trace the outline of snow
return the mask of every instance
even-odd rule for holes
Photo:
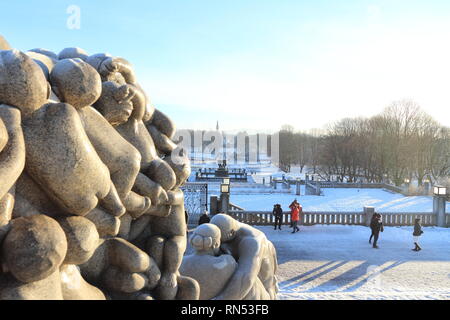
[[[389,192],[383,189],[327,188],[322,189],[324,196],[305,196],[305,190],[303,185],[301,189],[301,196],[295,196],[295,187],[293,187],[291,193],[269,194],[253,194],[235,193],[231,185],[231,190],[230,201],[235,204],[248,210],[259,211],[271,211],[274,204],[278,203],[282,205],[283,210],[287,210],[290,203],[296,198],[301,204],[304,211],[338,211],[361,212],[364,206],[374,206],[377,211],[382,212],[417,212],[432,213],[433,207],[433,198],[430,196],[414,196],[406,197],[400,194]],[[447,212],[450,212],[450,204],[447,204]]]
[[[300,226],[300,232],[291,235],[291,229],[285,227],[280,231],[267,226],[257,228],[263,231],[276,247],[279,265],[277,275],[279,282],[279,299],[311,299],[315,300],[364,299],[450,299],[450,229],[431,227],[423,228],[424,233],[420,240],[423,251],[415,252],[411,250],[414,246],[412,240],[412,227],[385,227],[385,231],[380,236],[379,245],[380,249],[373,249],[368,242],[370,233],[369,228],[360,226],[323,226],[317,225],[309,227]]]

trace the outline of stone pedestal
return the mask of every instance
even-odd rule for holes
[[[371,219],[373,215],[375,212],[375,208],[370,206],[365,206],[363,210],[365,216],[365,220],[366,226],[370,226]]]
[[[437,224],[438,227],[446,227],[445,215],[446,207],[446,198],[441,196],[434,196],[433,199],[433,212],[436,216]]]
[[[220,196],[220,212],[222,213],[226,213],[227,215],[229,208],[229,201],[230,197],[229,194],[225,193],[222,193]]]
[[[218,205],[218,197],[216,196],[211,196],[210,199],[210,214],[213,215],[218,213],[219,206]]]
[[[297,196],[301,195],[300,186],[300,181],[297,181],[296,184],[296,194]]]

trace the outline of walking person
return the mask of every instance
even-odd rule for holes
[[[278,229],[277,228],[277,226],[279,230],[281,230],[282,218],[283,212],[280,204],[276,204],[274,205],[273,214],[275,218],[274,230]]]
[[[423,232],[421,224],[420,225],[421,219],[416,217],[415,222],[413,235],[413,239],[415,246],[415,248],[411,250],[415,251],[419,251],[423,249],[419,246],[419,239]]]
[[[199,225],[203,224],[208,223],[210,222],[210,218],[208,214],[208,211],[205,210],[203,214],[201,215],[199,219],[198,224]]]
[[[371,243],[372,237],[374,238],[373,247],[378,249],[377,243],[379,236],[380,231],[383,232],[384,230],[383,223],[382,225],[381,215],[378,213],[374,213],[374,215],[372,217],[370,227],[372,232],[370,237],[369,239],[369,243]]]
[[[298,203],[296,199],[291,203],[292,204],[288,207],[291,209],[291,223],[292,221],[293,232],[291,233],[299,232],[298,223],[300,219],[300,214],[302,210],[302,208],[300,204]]]

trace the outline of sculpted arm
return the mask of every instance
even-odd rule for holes
[[[243,239],[239,245],[239,253],[238,266],[232,277],[231,277],[223,291],[214,299],[218,300],[239,300],[245,297],[254,284],[259,272],[261,263],[260,257],[261,245],[256,238],[246,238],[248,239]]]
[[[10,190],[23,170],[25,163],[25,148],[23,135],[21,127],[21,117],[20,110],[15,108],[4,105],[0,105],[0,120],[6,129],[8,138],[5,147],[0,152],[0,199]]]

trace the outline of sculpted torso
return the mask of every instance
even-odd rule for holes
[[[230,255],[225,254],[220,256],[204,255],[197,255],[199,254],[185,257],[180,268],[180,274],[193,278],[199,283],[200,289],[200,300],[208,300],[217,296],[225,286],[228,281],[234,272],[237,266],[235,259]]]

